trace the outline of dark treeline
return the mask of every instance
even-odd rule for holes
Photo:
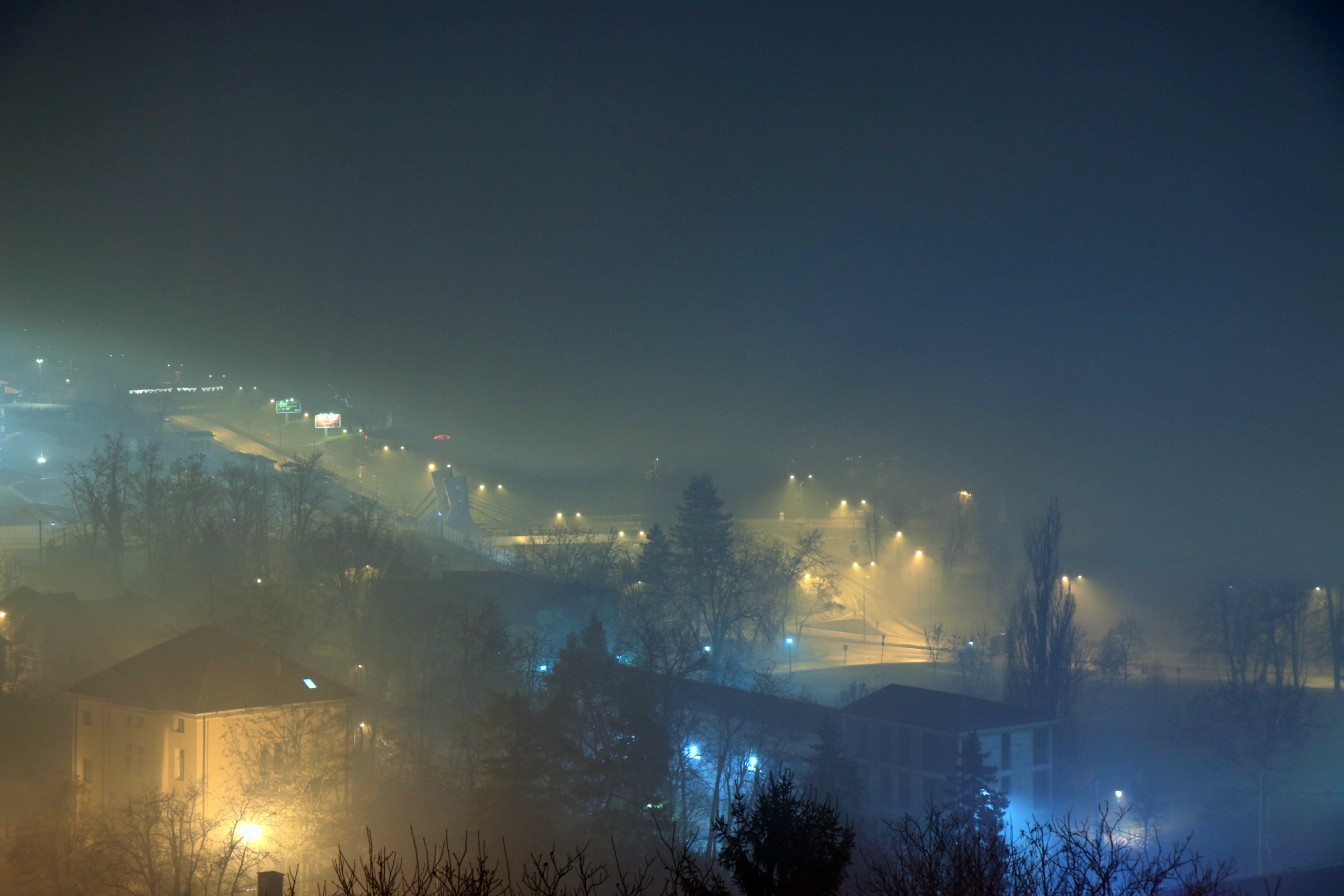
[[[1218,892],[1228,870],[1195,862],[1187,846],[1128,848],[1120,819],[1042,822],[1007,837],[1002,800],[977,744],[967,744],[943,803],[916,820],[865,817],[855,770],[826,714],[772,711],[771,700],[793,695],[774,667],[780,643],[813,615],[836,605],[835,574],[814,531],[786,544],[739,530],[708,476],[692,477],[669,527],[654,525],[638,548],[576,525],[559,523],[518,546],[513,570],[564,595],[606,595],[615,609],[570,632],[545,632],[512,619],[505,594],[466,593],[435,577],[426,544],[375,501],[343,493],[317,452],[272,467],[236,460],[212,467],[200,455],[166,460],[157,445],[112,437],[68,473],[76,523],[45,560],[172,593],[199,615],[346,681],[357,693],[351,751],[349,811],[329,817],[308,813],[302,786],[270,794],[291,804],[274,810],[306,819],[304,854],[341,843],[336,892],[414,892],[418,889],[349,889],[401,859],[371,844],[367,858],[349,858],[364,830],[469,831],[482,844],[508,844],[515,857],[561,851],[546,873],[602,867],[603,885],[569,892],[831,893],[833,883],[781,884],[782,859],[763,858],[800,816],[849,843],[832,882],[874,893],[1040,893],[1040,874],[1104,875],[1116,885],[1095,892],[1141,892],[1122,881],[1185,883],[1185,892]],[[94,818],[77,812],[79,781],[66,781],[10,848],[11,862],[30,892],[234,893],[257,867],[280,856],[247,849],[234,817],[202,819],[190,838],[163,834],[193,815],[191,805],[148,794],[128,811]],[[1226,664],[1225,681],[1200,704],[1206,725],[1250,780],[1278,767],[1306,720],[1301,700],[1317,605],[1305,590],[1282,582],[1221,591],[1204,612],[1203,644]],[[1129,619],[1090,646],[1073,620],[1074,598],[1059,572],[1060,514],[1054,504],[1026,533],[1027,572],[1009,611],[1003,666],[1009,700],[1067,718],[1082,686],[1121,682],[1142,650],[1142,628]],[[448,874],[441,863],[510,869],[491,847],[467,855],[447,842],[413,861],[412,874]],[[490,878],[492,888],[427,892],[545,893],[520,878]],[[131,869],[175,868],[173,881]]]

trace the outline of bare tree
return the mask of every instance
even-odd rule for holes
[[[67,466],[68,486],[73,507],[77,516],[79,534],[93,550],[105,550],[115,567],[119,567],[126,545],[126,524],[132,497],[131,448],[125,437],[107,435],[102,447],[96,450],[82,463],[71,463]]]
[[[1019,581],[1017,597],[1010,610],[1006,635],[1005,696],[1010,702],[1058,717],[1068,716],[1085,670],[1082,633],[1075,622],[1076,602],[1061,571],[1060,546],[1062,523],[1057,501],[1052,500],[1044,516],[1027,525],[1024,538],[1027,572]]]
[[[347,705],[336,702],[286,707],[254,716],[246,726],[236,725],[226,729],[224,749],[236,769],[231,797],[235,805],[246,808],[251,818],[266,821],[272,842],[302,856],[338,836],[348,805],[347,754],[351,725]]]
[[[1065,818],[1033,823],[1010,839],[985,842],[968,832],[953,813],[933,806],[921,820],[909,816],[890,825],[890,838],[883,853],[868,860],[868,880],[862,892],[885,896],[923,896],[932,892],[949,896],[1030,896],[1041,894],[1087,893],[1093,896],[1144,896],[1161,893],[1177,896],[1228,896],[1235,892],[1225,884],[1234,870],[1229,863],[1208,863],[1190,848],[1190,838],[1136,848],[1127,832],[1124,811],[1107,809],[1096,822]]]
[[[823,577],[828,573],[818,534],[806,533],[792,546],[777,541],[750,537],[733,529],[732,515],[720,511],[723,503],[708,475],[693,477],[685,490],[670,537],[652,536],[642,552],[637,574],[643,585],[643,601],[665,603],[658,612],[646,615],[689,628],[707,655],[707,664],[720,679],[743,671],[749,665],[751,651],[762,646],[777,647],[796,605],[798,581],[810,570]]]
[[[523,571],[543,580],[560,584],[593,587],[610,587],[616,584],[629,561],[625,543],[615,531],[599,533],[579,523],[556,521],[539,531],[529,534],[525,543],[516,548]]]
[[[1147,649],[1146,640],[1142,624],[1136,618],[1131,616],[1122,620],[1107,632],[1098,646],[1095,664],[1102,677],[1108,680],[1120,678],[1127,682],[1131,665],[1142,661]]]
[[[105,889],[134,896],[186,896],[198,893],[204,896],[233,896],[246,891],[255,880],[255,872],[267,855],[251,844],[241,816],[234,812],[209,817],[202,812],[199,793],[193,789],[181,792],[146,790],[121,805],[102,811],[91,822],[92,833],[86,859]]]
[[[41,791],[27,818],[10,826],[3,849],[13,876],[12,880],[26,896],[62,896],[66,894],[91,891],[96,884],[89,861],[91,825],[88,819],[81,817],[77,807],[84,793],[78,780],[63,777]]]
[[[321,604],[330,608],[344,639],[342,646],[353,664],[365,632],[372,588],[376,582],[402,573],[412,552],[407,543],[396,531],[393,520],[379,503],[365,496],[355,495],[341,511],[334,514],[316,538],[318,549],[314,561],[314,572],[319,578]]]
[[[1259,830],[1257,864],[1263,863],[1265,824],[1274,777],[1285,757],[1298,747],[1311,720],[1306,692],[1305,640],[1309,592],[1299,584],[1289,581],[1264,581],[1259,583],[1216,588],[1204,603],[1201,616],[1201,647],[1221,660],[1221,681],[1216,689],[1193,703],[1190,714],[1196,734],[1217,754],[1239,771],[1256,796]]]
[[[279,498],[283,531],[298,569],[306,569],[319,527],[331,498],[333,475],[322,463],[322,452],[315,451],[300,455],[280,465]]]
[[[982,626],[976,629],[953,637],[955,667],[963,680],[968,686],[979,687],[994,658],[991,633],[988,627]]]
[[[200,454],[174,461],[161,487],[159,516],[162,528],[159,538],[161,549],[161,566],[171,572],[214,573],[220,566],[225,551],[219,520],[220,483],[206,469],[204,456]]]
[[[134,505],[129,516],[129,528],[138,538],[145,551],[147,564],[152,568],[157,562],[161,535],[167,528],[163,513],[166,491],[166,465],[158,442],[148,442],[135,453],[135,465],[131,472],[131,492]]]
[[[952,649],[949,637],[945,635],[943,623],[939,622],[931,626],[924,626],[923,633],[925,647],[931,667],[936,671],[937,667]]]
[[[225,467],[218,476],[220,486],[219,505],[224,521],[223,530],[228,559],[226,568],[232,570],[241,581],[248,582],[268,574],[270,538],[273,526],[274,483],[271,470],[232,464]]]
[[[1314,592],[1320,596],[1322,603],[1321,609],[1325,617],[1323,631],[1327,656],[1331,667],[1333,688],[1338,694],[1344,686],[1344,606],[1340,596],[1332,586],[1316,588]]]

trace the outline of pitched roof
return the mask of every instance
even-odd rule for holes
[[[955,733],[1051,722],[1051,717],[1007,704],[955,693],[891,684],[844,707],[844,714],[888,721],[910,726]]]
[[[342,684],[284,659],[280,655],[211,626],[202,626],[155,646],[70,686],[69,692],[151,711],[169,710],[196,714],[353,698],[353,692]]]

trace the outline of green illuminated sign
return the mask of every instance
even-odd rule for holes
[[[301,404],[298,400],[290,398],[291,399],[280,399],[275,401],[276,413],[281,414],[291,414],[301,412]]]

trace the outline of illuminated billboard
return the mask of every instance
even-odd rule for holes
[[[341,415],[338,413],[319,413],[314,415],[314,426],[318,429],[328,429],[339,428],[341,425]]]
[[[300,412],[302,410],[300,402],[297,399],[290,398],[286,399],[278,399],[275,401],[276,413],[281,414],[291,414]]]

